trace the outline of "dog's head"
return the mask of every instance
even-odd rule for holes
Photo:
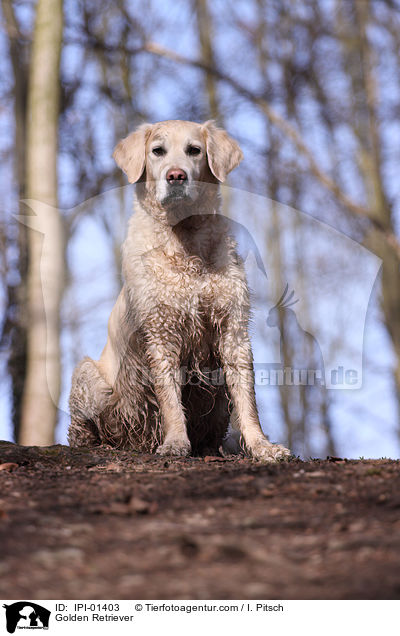
[[[177,120],[171,120],[152,124],[144,124],[118,143],[114,151],[113,156],[117,164],[127,175],[131,183],[140,182],[144,184],[146,195],[165,208],[170,208],[184,203],[190,204],[198,198],[202,184],[223,182],[229,172],[239,164],[243,156],[239,145],[223,130],[217,127],[212,120],[202,124]]]

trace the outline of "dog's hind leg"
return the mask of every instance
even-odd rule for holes
[[[101,439],[99,427],[101,414],[103,413],[109,404],[112,391],[111,387],[100,373],[96,363],[92,359],[85,357],[77,367],[74,372],[72,379],[72,385],[69,403],[71,419],[68,435],[69,442],[71,446],[91,446],[101,444]]]

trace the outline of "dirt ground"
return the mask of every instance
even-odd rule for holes
[[[264,465],[241,458],[215,458],[168,459],[105,449],[72,449],[59,445],[47,448],[23,447],[0,441],[0,598],[7,599],[388,599],[400,598],[400,461],[362,461],[332,460]]]

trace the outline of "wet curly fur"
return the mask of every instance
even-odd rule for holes
[[[153,452],[162,442],[163,437],[161,412],[155,392],[151,369],[145,362],[146,333],[146,329],[135,331],[121,362],[113,389],[106,383],[95,361],[85,357],[76,369],[73,376],[70,402],[71,412],[71,424],[69,430],[69,441],[72,446],[87,446],[106,444],[118,448],[132,448],[140,451]],[[182,361],[182,404],[187,420],[187,428],[193,454],[198,455],[217,451],[228,429],[230,414],[230,400],[222,377],[221,382],[220,365],[215,358],[210,357],[206,360],[199,360],[192,356]],[[201,335],[202,329],[196,330],[196,341]],[[216,378],[218,383],[209,381]],[[185,340],[183,333],[179,336]]]
[[[118,144],[113,156],[132,182],[137,182],[135,212],[130,221],[127,238],[123,246],[123,272],[125,283],[111,314],[108,327],[108,341],[98,362],[85,357],[73,373],[70,401],[71,424],[68,432],[71,446],[89,446],[102,443],[119,448],[133,448],[168,455],[204,454],[218,449],[227,431],[230,419],[240,432],[244,448],[254,457],[271,461],[286,457],[289,452],[281,446],[271,444],[263,434],[259,423],[255,400],[252,355],[248,333],[249,297],[243,264],[236,252],[236,245],[225,218],[218,214],[220,207],[218,184],[241,161],[242,155],[237,143],[210,121],[202,125],[189,122],[171,121],[141,127]],[[177,174],[183,174],[181,183],[173,182]]]

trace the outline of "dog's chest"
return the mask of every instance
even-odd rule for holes
[[[228,261],[217,267],[196,256],[189,256],[177,253],[171,255],[162,250],[155,250],[150,254],[146,255],[144,262],[144,282],[148,294],[157,300],[157,304],[173,309],[174,316],[178,316],[181,323],[193,322],[194,328],[204,322],[211,323],[219,322],[227,316],[235,302],[240,302],[245,290],[245,284],[238,268],[233,262]]]

